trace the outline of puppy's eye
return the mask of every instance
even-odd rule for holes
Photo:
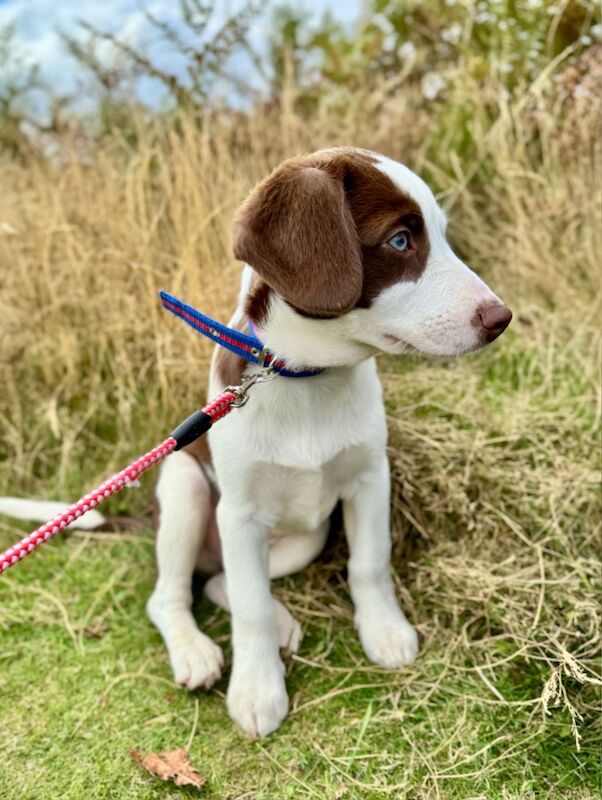
[[[409,247],[409,235],[401,230],[388,240],[387,243],[396,250],[400,252],[406,251]]]

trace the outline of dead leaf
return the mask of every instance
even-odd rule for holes
[[[98,621],[84,627],[83,632],[86,637],[93,638],[101,638],[105,636],[109,629],[108,625],[104,622]]]
[[[139,750],[130,750],[130,756],[139,763],[153,775],[165,781],[172,780],[178,786],[193,786],[200,789],[206,781],[205,777],[190,765],[188,750],[180,748],[159,753],[152,752],[145,754]]]

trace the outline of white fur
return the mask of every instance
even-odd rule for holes
[[[209,431],[214,467],[221,494],[217,515],[228,592],[222,576],[207,585],[208,594],[231,610],[234,660],[228,692],[228,706],[231,716],[247,734],[264,736],[277,728],[287,712],[288,702],[279,650],[285,636],[298,648],[300,637],[271,598],[270,578],[302,569],[323,547],[330,515],[337,501],[342,500],[346,533],[350,545],[349,582],[355,609],[355,623],[366,655],[377,664],[396,669],[412,662],[418,650],[417,636],[398,605],[390,572],[389,471],[386,453],[387,428],[381,390],[373,356],[381,351],[402,352],[409,350],[443,354],[464,353],[482,346],[473,323],[478,307],[498,299],[478,277],[455,256],[445,238],[446,219],[427,185],[407,168],[382,157],[378,167],[420,205],[431,246],[424,274],[415,282],[401,282],[382,291],[370,308],[358,308],[336,319],[316,320],[301,316],[279,297],[272,294],[267,320],[258,326],[258,336],[293,368],[311,366],[328,368],[321,375],[305,379],[278,379],[253,386],[250,403]],[[184,531],[184,517],[190,513],[183,469],[174,474],[178,503],[163,481],[157,489],[164,519],[166,502],[178,505],[159,531],[159,548],[165,526],[171,544],[164,553],[167,569],[179,562],[180,596],[190,590],[191,552],[183,553],[174,540],[174,531]],[[244,303],[253,272],[248,265],[243,272],[239,304],[230,324],[244,320]],[[152,604],[159,608],[166,583],[159,554],[160,576]],[[189,625],[189,605],[183,604],[173,625]],[[223,388],[212,368],[208,394],[213,397]]]
[[[199,631],[191,611],[192,599],[192,578],[201,548],[211,508],[210,487],[193,458],[184,452],[175,452],[163,463],[157,487],[157,496],[162,511],[157,536],[158,579],[153,593],[147,604],[147,613],[163,637],[169,654],[175,681],[192,689],[200,687],[208,688],[220,677],[223,660],[221,649]]]
[[[392,335],[419,352],[437,355],[455,355],[473,351],[483,344],[472,321],[479,306],[501,302],[485,283],[454,254],[446,239],[447,219],[426,183],[402,164],[383,158],[378,167],[418,203],[421,209],[430,244],[429,258],[423,275],[415,282],[400,282],[382,292],[364,316],[371,316],[370,324],[363,324],[370,332],[370,341],[382,349],[391,350],[391,345],[383,347],[379,336]]]
[[[0,513],[18,519],[45,522],[50,520],[59,515],[64,513],[69,506],[70,503],[41,500],[35,500],[10,497],[0,497]],[[90,510],[69,525],[66,529],[92,530],[102,525],[105,521],[105,517],[97,510]]]
[[[231,716],[247,734],[265,736],[278,727],[289,707],[279,649],[297,650],[302,632],[290,613],[271,597],[270,580],[302,569],[324,548],[330,514],[340,499],[350,548],[349,581],[359,636],[367,657],[384,667],[399,668],[411,663],[418,650],[417,636],[398,605],[390,572],[389,477],[385,412],[374,357],[380,351],[396,353],[410,351],[450,355],[474,350],[483,344],[472,322],[480,305],[498,302],[486,285],[454,255],[445,238],[446,219],[427,185],[407,168],[382,156],[377,166],[420,205],[431,248],[424,273],[415,281],[397,283],[382,291],[369,308],[358,308],[336,319],[317,320],[303,317],[272,292],[267,319],[257,329],[265,344],[292,367],[327,367],[321,375],[304,379],[278,379],[253,386],[249,404],[220,421],[209,433],[215,473],[221,494],[217,515],[225,575],[220,572],[219,556],[208,545],[215,522],[208,479],[193,458],[184,452],[172,454],[163,464],[156,492],[161,511],[157,542],[158,582],[146,608],[166,643],[176,681],[192,689],[211,686],[221,673],[223,661],[220,649],[199,630],[191,613],[193,569],[219,573],[207,583],[206,594],[232,614],[233,664],[227,699]],[[230,324],[242,321],[252,270],[244,268],[239,303]],[[208,394],[214,397],[222,388],[213,365]]]

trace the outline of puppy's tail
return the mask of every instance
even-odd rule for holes
[[[11,497],[0,497],[0,513],[18,519],[33,521],[46,522],[61,514],[69,507],[69,503],[53,501],[26,499]],[[108,516],[95,509],[91,509],[69,525],[67,529],[109,531],[128,530],[134,528],[139,528],[151,521],[146,519]]]

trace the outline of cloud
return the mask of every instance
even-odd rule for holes
[[[181,78],[185,75],[185,61],[173,46],[163,40],[142,13],[147,8],[155,17],[172,24],[186,35],[186,30],[180,21],[178,0],[38,0],[0,0],[0,30],[10,23],[15,26],[14,46],[16,55],[21,64],[38,66],[41,79],[57,93],[65,96],[86,95],[87,78],[79,65],[67,52],[61,40],[61,31],[77,39],[86,38],[79,26],[80,21],[88,22],[98,29],[125,39],[133,45],[145,48],[159,67]],[[328,11],[343,22],[350,23],[359,17],[361,0],[348,0],[344,3],[333,0],[307,0],[295,3],[295,10],[305,9],[317,17]],[[225,16],[236,13],[244,4],[244,0],[218,0],[214,5],[213,24],[217,26]],[[138,88],[140,99],[150,105],[161,101],[161,88],[157,81],[141,81]],[[267,20],[264,16],[254,24],[250,33],[253,44],[263,52],[270,35]],[[245,69],[245,64],[239,64],[236,73]]]
[[[103,3],[96,0],[9,0],[0,5],[0,28],[9,24],[15,26],[14,44],[16,57],[25,65],[37,65],[42,80],[60,94],[72,95],[81,88],[82,76],[77,63],[68,53],[61,39],[61,31],[77,39],[84,40],[85,36],[79,24],[82,20],[103,31],[120,37],[134,45],[150,44],[151,52],[153,44],[150,25],[143,15],[141,4],[135,0],[113,0]],[[173,10],[175,4],[166,0],[156,1],[150,4],[158,16],[168,21],[174,18]]]

